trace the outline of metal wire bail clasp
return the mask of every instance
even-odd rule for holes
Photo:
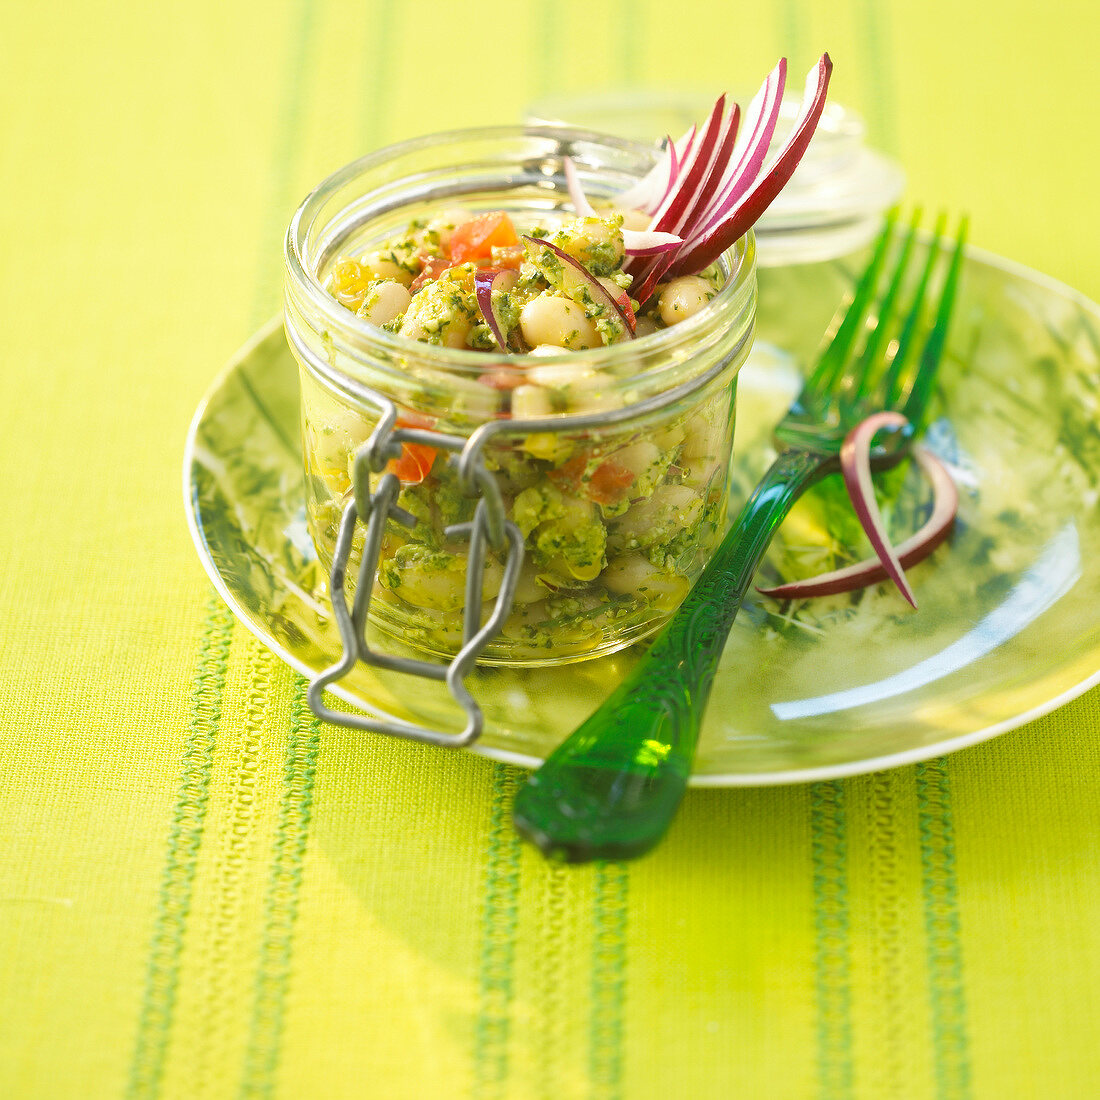
[[[476,435],[469,440],[419,428],[397,427],[397,406],[374,390],[359,393],[380,411],[380,422],[366,443],[356,452],[353,465],[353,496],[342,513],[330,577],[330,599],[344,648],[340,661],[310,681],[308,703],[318,718],[350,728],[395,735],[443,747],[467,747],[483,732],[483,714],[463,682],[483,648],[496,636],[510,612],[523,559],[523,537],[518,527],[507,519],[498,484],[485,465],[481,451],[485,435]],[[365,632],[386,523],[391,519],[411,528],[417,519],[396,503],[401,483],[393,472],[383,472],[388,461],[398,456],[403,442],[426,444],[452,453],[449,461],[457,467],[460,490],[478,501],[472,521],[446,528],[448,537],[468,539],[462,648],[449,663],[434,663],[375,651],[367,644]],[[466,714],[466,726],[459,734],[449,734],[391,716],[369,717],[329,709],[322,700],[325,688],[345,677],[360,660],[369,665],[445,682],[451,694]],[[502,583],[486,623],[481,624],[486,546],[506,553]],[[353,602],[350,609],[345,589],[346,573],[358,522],[365,524],[366,531]],[[373,491],[369,488],[372,474],[382,474]]]

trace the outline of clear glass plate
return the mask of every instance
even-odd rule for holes
[[[942,402],[927,441],[953,468],[962,497],[953,543],[910,573],[920,605],[916,614],[888,587],[791,606],[750,595],[727,645],[705,723],[693,782],[700,785],[756,785],[823,779],[907,763],[979,742],[1043,714],[1100,681],[1100,308],[1060,284],[994,257],[969,252],[942,374]],[[289,664],[309,676],[335,662],[340,647],[304,517],[296,367],[275,320],[239,352],[215,382],[194,417],[184,457],[184,489],[189,522],[201,559],[218,590],[247,627]],[[739,380],[736,506],[771,457],[768,436],[797,387],[800,365],[812,358],[831,316],[863,264],[855,258],[761,271],[758,343]],[[635,659],[630,651],[552,670],[477,669],[467,682],[486,712],[487,727],[475,750],[495,758],[533,766],[596,707]],[[340,693],[354,705],[456,730],[463,724],[443,688],[421,680],[359,668]],[[817,572],[830,540],[821,519],[827,487],[784,525],[772,561],[803,555],[809,572]],[[914,475],[898,506],[921,492]]]

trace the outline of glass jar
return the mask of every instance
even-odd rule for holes
[[[331,569],[342,517],[353,500],[362,518],[387,469],[405,477],[395,504],[405,512],[385,525],[368,616],[371,623],[416,651],[448,658],[491,612],[503,581],[513,599],[500,630],[478,653],[482,664],[533,665],[574,661],[620,649],[656,630],[685,596],[725,530],[734,415],[735,377],[752,344],[756,301],[754,246],[751,233],[720,258],[722,288],[697,314],[667,329],[609,346],[544,356],[510,355],[414,342],[374,326],[337,302],[324,288],[334,264],[404,232],[411,222],[459,205],[473,214],[506,209],[519,229],[573,216],[563,173],[563,157],[572,158],[590,198],[612,197],[653,166],[654,148],[581,130],[553,127],[510,127],[455,132],[420,138],[378,151],[339,170],[307,197],[292,219],[286,239],[285,328],[301,368],[301,407],[308,521],[320,558]],[[480,566],[480,592],[467,586],[467,549],[459,529],[473,520],[478,496],[486,496],[485,470],[505,521],[523,544],[522,567],[512,576],[499,529]],[[349,544],[352,563],[364,552],[362,523]],[[395,414],[404,443],[384,439]],[[478,619],[470,599],[483,601]]]

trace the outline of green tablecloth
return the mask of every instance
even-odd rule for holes
[[[1100,297],[1097,15],[1093,3],[785,1],[768,5],[619,3],[227,2],[9,5],[3,21],[0,135],[5,426],[0,698],[6,717],[0,751],[0,1095],[13,1098],[204,1097],[1086,1097],[1100,1088],[1100,695],[1095,689],[1044,718],[947,759],[842,781],[774,789],[692,791],[664,847],[636,865],[550,866],[514,837],[507,809],[521,773],[478,757],[319,727],[304,708],[302,682],[235,623],[212,591],[189,540],[177,485],[186,424],[218,367],[280,304],[282,230],[297,201],[327,173],[366,150],[417,132],[516,119],[541,96],[627,86],[712,89],[753,87],[783,53],[800,74],[827,48],[837,64],[832,96],[865,114],[872,141],[905,162],[911,199],[972,214],[972,240]]]

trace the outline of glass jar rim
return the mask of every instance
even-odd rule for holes
[[[285,237],[284,257],[288,278],[287,294],[295,293],[324,319],[325,324],[349,336],[366,348],[373,347],[389,359],[415,354],[419,361],[442,373],[461,377],[514,371],[518,376],[535,362],[550,364],[565,362],[615,374],[615,364],[643,353],[667,357],[676,365],[703,334],[724,321],[732,325],[750,307],[754,297],[755,241],[751,230],[731,246],[720,259],[726,278],[716,295],[693,316],[657,332],[607,346],[579,350],[561,349],[560,353],[531,356],[436,345],[401,337],[369,323],[339,303],[324,287],[318,274],[323,257],[309,255],[307,241],[327,203],[358,177],[415,153],[470,141],[546,138],[559,146],[594,145],[607,147],[652,163],[660,150],[644,143],[576,127],[549,125],[515,125],[460,129],[427,134],[383,147],[344,165],[322,181],[306,196],[291,218]],[[626,385],[638,385],[638,375],[617,377]]]

